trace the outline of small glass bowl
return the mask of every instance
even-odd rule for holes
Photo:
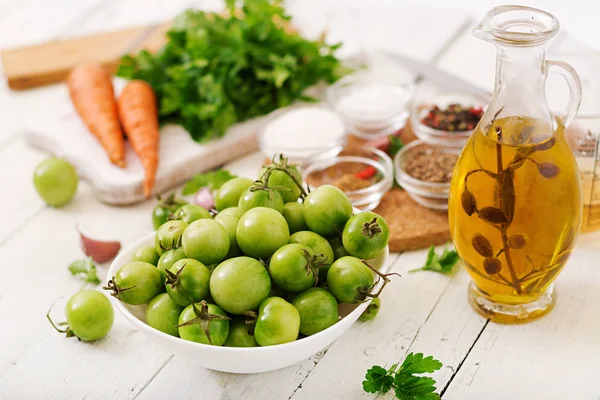
[[[432,128],[422,123],[423,119],[435,105],[443,110],[452,104],[459,104],[466,107],[481,107],[485,110],[489,101],[467,94],[450,93],[438,92],[430,90],[423,90],[419,92],[410,106],[410,123],[416,136],[421,140],[425,142],[438,144],[450,147],[463,148],[472,133],[474,129],[462,131],[450,131]]]
[[[396,80],[391,76],[382,77],[371,72],[362,72],[349,75],[339,80],[327,89],[327,99],[330,107],[340,115],[349,134],[363,139],[370,140],[396,132],[405,125],[409,115],[408,108],[413,91],[412,85]]]
[[[312,187],[316,187],[326,184],[331,184],[335,186],[341,185],[341,188],[348,197],[354,207],[366,211],[372,210],[378,206],[383,196],[393,186],[393,164],[389,156],[383,151],[370,147],[344,149],[338,156],[333,157],[319,156],[308,159],[302,166],[303,179]],[[347,183],[347,189],[342,183],[345,179]],[[360,183],[360,187],[354,187],[354,183]],[[364,178],[356,178],[357,174]]]
[[[401,187],[418,203],[431,209],[440,210],[448,210],[448,201],[450,189],[450,182],[444,183],[422,181],[411,176],[404,170],[404,163],[408,154],[428,148],[437,148],[446,153],[460,154],[461,149],[454,147],[447,147],[439,144],[427,143],[419,140],[415,140],[402,148],[396,155],[394,159],[395,174],[396,180]]]

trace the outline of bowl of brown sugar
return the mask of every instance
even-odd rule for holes
[[[451,179],[453,171],[461,150],[460,148],[447,147],[440,144],[426,143],[417,139],[401,149],[394,158],[395,176],[398,183],[418,203],[429,208],[437,210],[447,210]]]

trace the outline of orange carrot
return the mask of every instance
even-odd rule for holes
[[[111,78],[108,72],[99,64],[88,64],[74,68],[70,73],[67,80],[70,96],[77,112],[87,127],[103,146],[111,162],[120,167],[125,167],[125,148],[123,134],[120,124]]]
[[[128,83],[122,91],[118,101],[118,106],[121,122],[128,139],[139,158],[143,166],[145,172],[145,176],[143,188],[145,196],[150,197],[152,189],[154,185],[158,163],[159,129],[156,99],[154,92],[150,85],[144,81],[140,80],[133,80]]]

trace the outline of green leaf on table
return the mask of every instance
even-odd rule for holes
[[[365,379],[362,384],[365,391],[369,393],[375,393],[380,392],[387,393],[392,386],[394,380],[392,376],[387,373],[389,372],[382,367],[378,366],[374,366],[368,370],[366,374]]]
[[[98,284],[102,282],[97,275],[96,267],[91,257],[89,257],[84,259],[80,259],[72,262],[68,267],[68,271],[69,270],[73,276],[77,276],[87,283]]]
[[[389,142],[388,152],[390,156],[390,157],[394,157],[404,146],[404,145],[399,137],[395,135],[389,135]]]
[[[455,264],[459,261],[459,257],[455,250],[449,250],[448,246],[445,247],[442,254],[438,255],[435,251],[434,245],[431,245],[428,252],[427,257],[425,264],[421,267],[416,269],[411,270],[408,272],[413,272],[425,270],[428,270],[444,274],[449,274],[453,272],[453,268]]]
[[[182,195],[190,195],[195,193],[202,188],[207,187],[211,190],[217,190],[227,181],[236,177],[227,170],[221,169],[198,174],[190,179],[185,185],[182,190]]]

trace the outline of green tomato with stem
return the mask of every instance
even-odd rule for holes
[[[269,271],[274,284],[286,291],[300,292],[309,288],[316,284],[318,275],[318,270],[324,257],[314,255],[312,251],[307,247],[300,244],[294,243],[285,245],[276,251],[271,258],[269,262]]]
[[[380,298],[378,296],[377,298],[373,298],[367,307],[363,312],[359,318],[359,320],[365,322],[374,319],[377,315],[381,306]]]
[[[219,307],[213,304],[209,304],[205,301],[198,303],[193,303],[184,309],[179,318],[179,323],[178,327],[179,335],[182,339],[199,343],[218,346],[222,346],[225,342],[229,334],[229,318],[225,312]]]
[[[188,226],[186,222],[179,220],[171,220],[160,226],[156,232],[155,237],[155,250],[160,257],[166,250],[181,247],[183,234]]]
[[[170,269],[166,270],[166,291],[173,301],[180,306],[184,307],[202,300],[209,294],[209,284],[211,273],[209,269],[202,263],[194,259],[185,258],[174,263]]]
[[[43,161],[36,166],[33,178],[34,187],[42,199],[49,205],[55,207],[60,207],[68,203],[73,197],[77,189],[78,183],[78,178],[77,173],[72,164],[63,159],[53,157]]]
[[[367,211],[358,213],[349,219],[344,228],[342,236],[343,247],[351,255],[355,257],[368,260],[376,257],[382,253],[388,244],[390,231],[388,226],[384,219],[374,212]]]
[[[231,207],[236,207],[243,192],[248,188],[253,185],[254,182],[250,179],[242,177],[238,177],[227,181],[220,187],[215,196],[215,206],[217,210],[221,211]]]
[[[153,265],[145,262],[137,261],[131,261],[121,267],[103,289],[111,291],[111,295],[125,303],[134,305],[145,304],[157,295],[164,291],[164,285],[161,279],[161,275],[157,268]]]
[[[166,199],[162,199],[159,195],[157,204],[154,208],[152,214],[152,219],[153,229],[156,230],[162,225],[168,221],[171,214],[175,211],[182,205],[187,204],[187,202],[176,198],[174,193],[171,193]]]
[[[314,287],[300,293],[293,299],[292,304],[298,311],[300,316],[300,332],[305,335],[310,336],[328,328],[338,322],[339,318],[338,304],[336,299],[331,293],[324,289],[319,287]]]
[[[302,203],[292,202],[290,203],[286,203],[283,208],[282,213],[288,224],[291,233],[307,230],[307,228],[304,217],[304,206]]]
[[[290,236],[290,243],[298,243],[310,248],[315,255],[323,255],[325,259],[321,260],[322,267],[319,270],[319,280],[322,282],[326,281],[327,277],[327,273],[331,264],[334,262],[334,253],[328,241],[323,237],[316,233],[308,231],[299,231]]]
[[[363,301],[367,298],[375,284],[374,276],[374,272],[359,259],[355,257],[347,256],[336,260],[331,266],[328,272],[327,279],[329,291],[333,294],[338,301],[344,303],[358,303]]]
[[[341,190],[334,186],[330,185],[323,185],[309,193],[304,202],[304,215],[306,223],[310,230],[324,236],[333,235],[342,231],[346,223],[352,215],[353,210],[351,202],[345,194]]]
[[[157,268],[161,275],[161,282],[164,284],[166,277],[166,270],[170,269],[173,264],[178,261],[187,257],[184,251],[180,247],[175,249],[168,250],[161,255],[157,264]]]
[[[279,297],[270,297],[262,302],[259,308],[254,333],[255,339],[260,346],[267,346],[281,344],[291,342],[296,340],[299,334],[300,322],[300,316],[296,308],[291,304]]]
[[[194,204],[187,204],[179,207],[169,218],[172,220],[181,220],[189,224],[197,220],[202,219],[211,219],[213,218],[209,211],[202,207],[198,205]]]
[[[81,290],[70,298],[65,307],[65,313],[67,321],[67,327],[63,329],[57,327],[50,317],[50,310],[46,316],[54,328],[61,333],[65,333],[67,337],[77,337],[83,341],[89,342],[103,338],[110,330],[113,324],[114,318],[114,312],[109,300],[101,293],[95,290]]]
[[[288,203],[297,201],[301,194],[301,190],[297,183],[302,184],[303,180],[301,175],[296,166],[291,165],[286,167],[287,171],[275,170],[272,171],[268,180],[267,185],[279,192],[284,202]],[[264,174],[268,167],[264,167],[261,171],[260,178],[264,180]]]
[[[159,256],[156,251],[154,246],[147,245],[139,248],[135,252],[133,257],[133,261],[140,261],[149,263],[156,266],[159,260]]]
[[[162,332],[179,338],[179,332],[177,327],[180,315],[185,308],[175,303],[167,293],[161,293],[152,299],[148,304],[146,311],[146,323],[150,326]]]
[[[230,322],[229,330],[229,334],[227,339],[224,344],[225,346],[230,347],[257,347],[258,345],[254,336],[254,327],[246,323],[245,318],[237,316],[233,318]]]
[[[253,258],[266,260],[278,249],[289,242],[289,229],[285,218],[278,212],[272,209],[263,207],[257,207],[246,212],[239,221],[236,231],[236,238],[239,246],[243,253]]]
[[[208,219],[202,219],[193,222],[187,227],[182,237],[182,246],[185,253],[189,258],[195,259],[206,265],[218,263],[225,259],[229,251],[230,245],[229,235],[220,223],[214,220]]]
[[[258,261],[249,257],[242,256],[226,260],[217,266],[210,277],[210,293],[216,304],[231,314],[241,315],[249,311],[256,310],[262,302],[268,297],[271,287],[271,280],[265,267]]]
[[[245,213],[247,211],[253,208],[260,207],[264,207],[271,208],[280,213],[283,211],[284,202],[280,194],[275,190],[253,185],[244,191],[238,202],[238,206],[241,211]]]

